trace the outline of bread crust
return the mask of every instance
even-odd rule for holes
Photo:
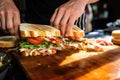
[[[0,38],[0,47],[2,48],[6,48],[15,47],[16,45],[16,40],[15,36],[3,36],[1,37]]]
[[[120,39],[117,39],[113,38],[112,41],[114,44],[119,45],[120,45]]]
[[[79,37],[79,38],[83,38],[85,34],[84,35],[84,31],[80,29],[80,28],[75,25],[74,25],[71,33],[70,36]]]
[[[112,34],[110,34],[114,37],[112,38],[119,39],[120,39],[120,30],[116,30],[112,31]]]
[[[44,36],[50,36],[48,37],[55,36],[61,36],[60,33],[61,32],[57,29],[51,26],[45,25],[34,24],[22,23],[20,26],[20,33],[21,37],[31,37]]]
[[[34,24],[22,23],[20,26],[20,33],[21,37],[31,37],[44,36],[51,37],[55,36],[56,37],[60,37],[61,35],[60,30],[56,29],[56,28],[49,25],[46,25]],[[70,34],[68,35],[70,36],[81,37],[79,38],[84,37],[84,31],[80,29],[80,28],[75,25],[74,25],[72,30]]]

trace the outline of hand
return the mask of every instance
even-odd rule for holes
[[[64,36],[69,36],[70,32],[71,31],[74,24],[77,19],[83,14],[85,7],[89,0],[69,0],[69,1],[65,3],[56,9],[53,15],[54,16],[52,16],[50,21],[53,26],[61,30],[61,34]]]
[[[11,34],[16,36],[16,37],[20,36],[18,34],[18,30],[20,23],[20,17],[19,12],[13,1],[14,0],[0,0],[0,29],[4,30],[2,31],[7,31],[11,33]]]

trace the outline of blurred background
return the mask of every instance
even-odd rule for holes
[[[95,28],[100,29],[104,29],[108,27],[106,24],[110,22],[114,22],[118,19],[120,18],[120,7],[119,9],[120,5],[119,2],[120,4],[120,0],[100,0],[100,1],[96,3],[91,5],[93,14],[92,25],[93,25],[93,29],[97,29]]]

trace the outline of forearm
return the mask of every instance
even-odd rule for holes
[[[98,0],[80,0],[80,2],[82,2],[84,4],[89,4],[94,3],[100,1]]]
[[[98,0],[77,0],[78,2],[79,3],[83,6],[87,6],[85,5],[93,3],[100,1]],[[82,3],[83,4],[81,4],[81,3]]]
[[[98,0],[89,0],[88,3],[89,4],[94,3],[100,1]]]

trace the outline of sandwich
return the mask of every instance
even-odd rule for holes
[[[112,34],[113,39],[112,40],[113,43],[117,45],[120,45],[120,30],[113,30],[111,36]]]
[[[57,52],[58,51],[69,48],[71,47],[65,47],[67,46],[72,46],[68,44],[70,43],[68,42],[75,41],[76,43],[76,40],[84,37],[84,31],[77,27],[78,26],[73,26],[73,28],[68,38],[63,38],[61,35],[60,30],[56,29],[56,28],[49,25],[45,25],[35,24],[22,23],[20,26],[20,34],[21,38],[20,42],[19,46],[20,44],[20,49],[19,49],[21,54],[25,56],[32,56],[43,55],[41,56],[56,54]],[[73,38],[74,35],[74,40]],[[78,47],[77,45],[76,47]]]
[[[74,25],[71,31],[70,32],[69,36],[65,37],[62,37],[60,31],[61,30],[59,30],[54,27],[49,25],[45,25],[35,24],[22,23],[20,26],[20,31],[21,39],[19,44],[20,46],[19,50],[22,55],[27,56],[35,56],[39,55],[43,56],[56,54],[58,52],[56,51],[67,50],[65,49],[70,50],[83,50],[89,52],[103,52],[104,50],[104,46],[110,46],[113,44],[110,42],[108,42],[102,39],[94,39],[84,38],[84,34],[85,35],[83,30],[82,30],[78,27]]]

